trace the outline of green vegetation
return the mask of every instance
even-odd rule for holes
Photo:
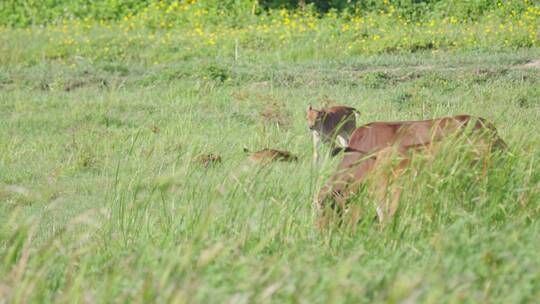
[[[389,4],[382,10],[331,11],[322,15],[313,10],[296,11],[280,10],[263,11],[259,15],[250,13],[254,5],[232,6],[236,9],[225,10],[219,5],[209,5],[206,1],[190,2],[162,2],[153,2],[140,11],[124,15],[111,21],[105,21],[106,17],[90,16],[71,19],[51,17],[40,22],[51,21],[48,27],[30,26],[15,29],[8,27],[0,28],[0,44],[3,55],[0,64],[9,65],[16,63],[35,64],[37,60],[53,61],[64,64],[72,64],[80,57],[90,60],[153,64],[175,62],[200,58],[218,58],[229,59],[241,56],[244,61],[266,62],[278,60],[297,61],[312,59],[346,58],[369,54],[415,52],[423,50],[439,51],[452,50],[504,50],[540,46],[540,3],[533,4],[526,1],[511,1],[503,3],[472,18],[448,10],[456,4],[446,4],[446,14],[421,14],[422,18],[400,13],[400,7]],[[20,16],[4,10],[7,21],[9,16]],[[97,5],[102,2],[91,2]]]
[[[221,7],[211,10],[210,2],[139,2],[126,16],[124,8],[113,16],[86,13],[69,20],[57,17],[54,9],[38,11],[47,17],[18,13],[0,28],[0,298],[12,302],[367,302],[532,302],[540,297],[540,165],[540,130],[539,7],[535,2],[508,1],[464,22],[457,7],[444,14],[434,9],[432,15],[400,12],[393,0],[382,13],[374,0],[373,8],[358,14],[346,7],[337,11],[307,6],[304,10],[274,10],[274,3],[261,1],[252,15],[252,1],[238,1],[237,11],[223,9],[227,18],[217,19]],[[313,198],[339,160],[325,160],[319,167],[311,164],[311,139],[303,117],[307,105],[348,104],[362,111],[362,123],[378,120],[411,120],[463,113],[483,116],[493,122],[509,146],[508,153],[472,162],[459,146],[451,147],[404,189],[400,211],[389,227],[363,220],[354,234],[348,229],[316,230]],[[299,162],[257,167],[248,163],[242,147],[254,150],[270,147],[292,151],[299,156]],[[198,154],[218,153],[223,161],[207,167],[197,162]],[[373,213],[373,204],[362,193],[357,202]],[[444,1],[424,2],[427,8],[443,7]],[[12,7],[13,1],[0,4],[0,15]],[[33,22],[49,24],[43,27],[28,25]],[[514,6],[515,14],[501,13]],[[114,4],[102,7],[114,11]]]
[[[349,15],[364,16],[371,13],[390,12],[400,17],[417,20],[433,18],[455,17],[461,19],[475,20],[488,15],[495,14],[501,16],[522,14],[531,7],[538,7],[538,2],[526,0],[511,0],[499,1],[485,0],[463,1],[435,0],[301,0],[226,0],[219,1],[209,0],[161,0],[157,1],[145,0],[103,0],[99,1],[81,0],[51,0],[47,1],[33,0],[6,0],[0,3],[0,24],[15,26],[27,26],[33,24],[53,24],[66,19],[73,20],[96,20],[119,21],[128,16],[153,16],[161,19],[164,13],[168,14],[167,19],[178,22],[193,20],[193,13],[198,10],[204,13],[194,16],[198,19],[213,22],[218,21],[219,23],[251,19],[256,16],[264,15],[278,9],[297,9],[315,14],[325,14],[329,12],[341,12]]]

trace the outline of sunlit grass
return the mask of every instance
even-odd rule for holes
[[[0,39],[6,42],[16,40],[21,43],[0,49],[2,55],[0,63],[8,65],[18,62],[30,63],[39,58],[70,64],[79,57],[94,60],[142,60],[149,64],[158,64],[193,58],[215,57],[253,59],[261,47],[278,51],[302,47],[302,53],[284,55],[297,60],[304,58],[333,58],[384,53],[398,53],[425,50],[436,52],[443,50],[515,49],[525,47],[535,47],[540,45],[539,35],[540,7],[530,4],[523,12],[505,11],[504,6],[475,20],[460,20],[455,17],[431,18],[422,21],[408,20],[394,13],[395,8],[391,7],[385,11],[363,15],[340,15],[331,12],[321,17],[312,11],[299,12],[283,10],[269,12],[242,20],[242,26],[219,22],[219,16],[208,16],[208,10],[195,4],[173,2],[168,6],[163,2],[155,2],[140,14],[134,15],[128,14],[119,21],[101,21],[88,18],[62,21],[45,27],[29,27],[20,29],[0,28]]]

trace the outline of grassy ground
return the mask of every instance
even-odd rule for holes
[[[111,302],[139,301],[212,302],[400,302],[406,300],[432,302],[530,302],[540,297],[540,224],[539,219],[540,69],[524,65],[540,57],[539,48],[495,52],[445,52],[323,58],[315,56],[294,60],[282,55],[289,50],[277,50],[253,60],[230,60],[219,57],[150,65],[134,62],[87,61],[76,56],[66,65],[47,59],[6,63],[0,69],[0,296],[8,301]],[[457,163],[440,164],[404,194],[403,204],[410,206],[391,227],[363,224],[355,236],[342,231],[317,232],[311,200],[337,162],[328,160],[319,167],[312,166],[310,137],[303,117],[307,104],[348,104],[362,111],[362,123],[378,120],[410,120],[462,113],[480,115],[493,121],[510,148],[510,153],[495,164],[485,179]],[[248,164],[242,150],[244,146],[254,150],[267,147],[290,150],[301,158],[297,164],[277,164],[261,168]],[[206,169],[192,160],[200,153],[219,153],[224,162]]]

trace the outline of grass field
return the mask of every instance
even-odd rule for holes
[[[540,299],[540,165],[540,73],[538,48],[421,52],[398,54],[327,56],[288,56],[299,48],[263,50],[256,56],[234,58],[234,54],[175,59],[165,63],[95,60],[74,56],[65,61],[38,55],[39,42],[10,32],[1,39],[17,42],[0,50],[7,54],[0,69],[0,298],[8,302],[231,302],[352,302],[463,302],[526,303]],[[379,120],[411,120],[463,113],[483,116],[493,122],[510,149],[507,155],[497,160],[484,178],[459,162],[441,162],[407,190],[401,203],[409,208],[389,227],[363,223],[354,236],[340,229],[320,233],[316,228],[312,198],[338,162],[330,159],[315,167],[311,161],[311,138],[304,119],[305,107],[311,105],[347,104],[363,112],[361,123]],[[263,167],[249,165],[242,147],[254,150],[270,147],[292,151],[300,157],[299,163],[281,163]],[[192,160],[201,153],[221,154],[222,163],[206,168]],[[30,53],[16,57],[27,46]]]

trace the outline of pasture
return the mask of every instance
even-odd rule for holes
[[[339,49],[326,57],[307,52],[305,56],[290,55],[301,48],[301,42],[291,49],[274,48],[246,57],[220,53],[152,63],[135,60],[137,48],[128,49],[131,60],[103,60],[74,55],[65,61],[38,55],[40,42],[5,29],[2,38],[14,42],[13,47],[5,46],[0,75],[0,298],[7,302],[160,302],[241,303],[264,302],[336,303],[405,302],[468,302],[525,303],[540,298],[540,133],[540,48],[417,51],[404,53],[338,56]],[[493,122],[510,149],[506,155],[494,160],[485,177],[459,155],[459,147],[448,146],[448,155],[423,172],[405,192],[400,203],[407,207],[386,227],[364,220],[352,235],[347,229],[316,230],[313,198],[337,165],[338,159],[325,159],[318,165],[313,165],[311,137],[304,117],[307,105],[349,105],[361,110],[360,124],[381,120],[414,120],[464,113],[481,116]],[[298,156],[298,162],[259,166],[248,163],[243,147],[256,151],[265,148],[288,150]],[[221,163],[200,164],[198,156],[209,153],[221,156]]]

